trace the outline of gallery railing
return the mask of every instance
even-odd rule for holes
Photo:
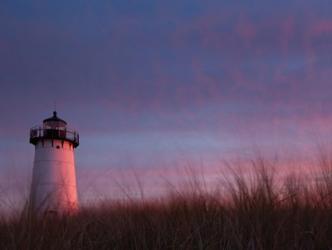
[[[79,144],[79,134],[75,131],[60,127],[54,128],[35,127],[30,129],[30,143],[35,144],[41,139],[54,139],[65,140],[69,141],[73,143],[74,147],[77,147]]]

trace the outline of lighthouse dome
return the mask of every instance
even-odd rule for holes
[[[57,115],[57,113],[55,110],[53,113],[53,116],[48,118],[43,121],[43,126],[46,128],[65,128],[67,124],[64,120],[60,119]]]

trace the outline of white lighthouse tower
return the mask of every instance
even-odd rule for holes
[[[79,144],[79,135],[75,131],[67,130],[67,123],[57,116],[57,112],[53,112],[53,116],[44,120],[42,126],[33,127],[30,131],[30,143],[35,146],[35,151],[33,171],[30,199],[31,208],[35,213],[42,214],[50,212],[56,214],[71,213],[77,210],[77,192],[74,157],[74,150]]]

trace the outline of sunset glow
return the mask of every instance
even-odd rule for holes
[[[112,199],[119,196],[118,183],[129,183],[126,188],[140,184],[132,181],[140,179],[147,195],[163,193],[168,184],[182,185],[188,176],[179,170],[189,168],[204,172],[207,182],[217,183],[216,177],[227,161],[244,161],[256,157],[258,152],[270,160],[279,159],[282,171],[298,171],[302,168],[309,169],[322,145],[328,152],[332,133],[332,15],[329,1],[294,0],[290,1],[207,1],[185,0],[154,1],[150,0],[134,1],[50,1],[5,1],[0,2],[0,170],[1,188],[12,185],[8,178],[14,171],[20,183],[29,184],[33,159],[33,149],[28,143],[28,131],[34,124],[50,114],[54,108],[74,127],[80,131],[81,144],[75,155],[79,192],[82,201],[88,201],[92,194]]]

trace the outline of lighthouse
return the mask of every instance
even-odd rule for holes
[[[58,214],[71,213],[77,210],[77,192],[74,157],[74,150],[79,144],[79,135],[76,131],[68,129],[65,121],[59,118],[55,110],[52,117],[43,120],[43,125],[34,127],[30,129],[30,143],[35,146],[35,151],[33,167],[32,181],[30,195],[30,206],[33,211],[39,214],[52,213]]]

